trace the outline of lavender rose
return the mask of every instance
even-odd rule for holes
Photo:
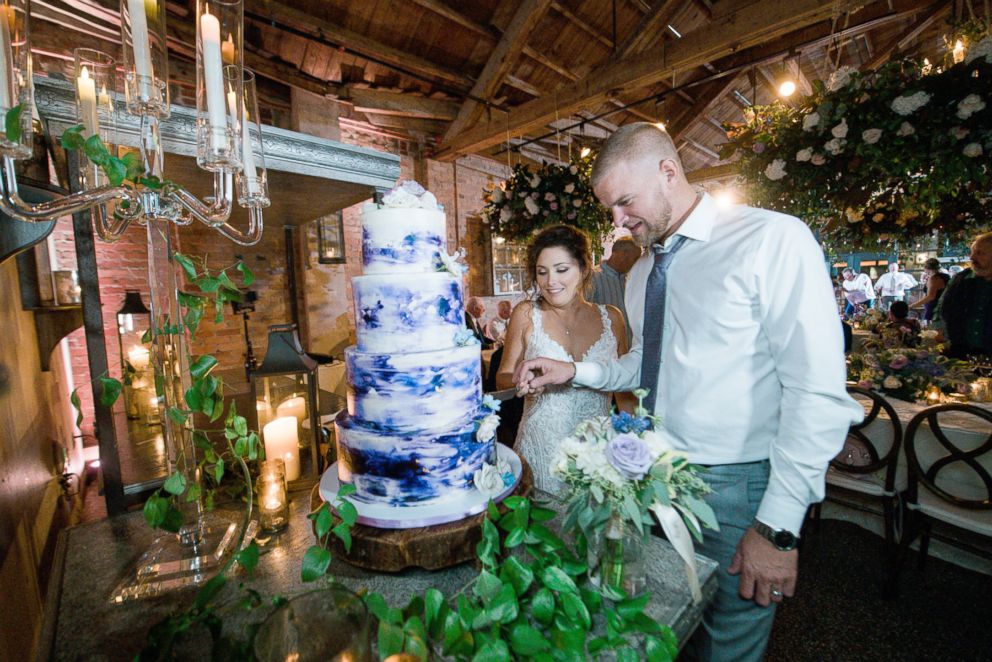
[[[605,449],[605,454],[609,464],[627,479],[640,480],[650,469],[653,463],[653,458],[646,444],[636,436],[629,434],[619,434],[608,443]]]
[[[908,365],[909,361],[907,357],[903,355],[895,355],[890,362],[889,365],[890,369],[899,370]]]

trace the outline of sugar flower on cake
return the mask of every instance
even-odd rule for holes
[[[503,477],[497,466],[488,463],[484,463],[481,469],[477,470],[473,474],[473,482],[477,490],[485,496],[491,498],[499,496],[506,488]]]
[[[462,247],[453,254],[449,255],[444,251],[440,251],[436,254],[435,263],[435,269],[440,272],[447,271],[456,277],[460,277],[466,270],[466,266],[463,261],[465,254],[465,250]]]
[[[439,208],[435,196],[414,180],[403,180],[395,187],[382,196],[382,204],[387,207],[396,208],[418,208],[435,210]]]
[[[467,328],[461,328],[456,333],[453,339],[456,346],[465,346],[473,344],[480,344],[479,340],[471,330]]]
[[[494,413],[499,412],[502,402],[489,394],[484,394],[482,400],[482,407]]]
[[[500,420],[499,416],[493,413],[484,417],[480,423],[476,433],[476,440],[481,443],[491,441],[495,436]]]

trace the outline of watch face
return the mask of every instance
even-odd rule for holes
[[[796,538],[794,534],[786,530],[780,530],[775,532],[774,537],[774,543],[779,549],[788,550],[794,548],[796,543]]]

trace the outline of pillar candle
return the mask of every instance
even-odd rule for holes
[[[305,399],[301,396],[296,396],[288,399],[279,404],[277,408],[277,416],[294,416],[298,421],[302,421],[306,416],[306,408]]]
[[[151,97],[151,87],[154,74],[151,59],[151,50],[148,30],[145,0],[127,0],[131,25],[132,46],[134,58],[135,73],[138,77],[139,89],[139,96],[142,101],[148,101]]]
[[[254,162],[247,109],[243,108],[242,113],[241,133],[242,147],[242,166],[246,190],[249,195],[257,194],[259,188],[257,178],[257,171]],[[237,110],[235,90],[228,90],[228,104],[232,119],[232,123],[236,123],[235,118]]]
[[[9,109],[12,105],[12,98],[11,81],[14,80],[13,73],[13,55],[11,47],[10,29],[13,24],[14,10],[6,5],[1,5],[0,10],[0,108]]]
[[[99,131],[99,124],[98,120],[95,81],[91,78],[87,67],[83,65],[80,75],[77,79],[76,84],[79,101],[81,120],[88,136],[98,135]]]
[[[200,20],[200,34],[208,117],[211,138],[210,143],[212,149],[223,151],[227,143],[225,132],[227,125],[225,105],[219,20],[206,9]]]
[[[300,462],[297,429],[297,419],[293,416],[280,416],[263,427],[263,440],[267,459],[283,459],[286,466],[286,481],[292,481],[298,479],[300,475]]]
[[[233,35],[229,35],[222,45],[222,58],[225,64],[235,64],[235,47],[233,41]]]

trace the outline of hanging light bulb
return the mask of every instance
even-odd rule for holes
[[[955,64],[962,62],[965,57],[967,49],[962,39],[958,38],[955,42],[952,51],[952,59]]]
[[[658,129],[662,131],[666,131],[666,126],[664,122],[659,122],[655,123],[655,125]]]
[[[591,153],[591,149],[587,146],[581,149],[580,153],[580,157],[582,158],[586,158]]]
[[[783,81],[780,85],[778,89],[778,93],[780,97],[786,98],[790,96],[795,93],[796,89],[796,85],[794,81],[790,79]]]

